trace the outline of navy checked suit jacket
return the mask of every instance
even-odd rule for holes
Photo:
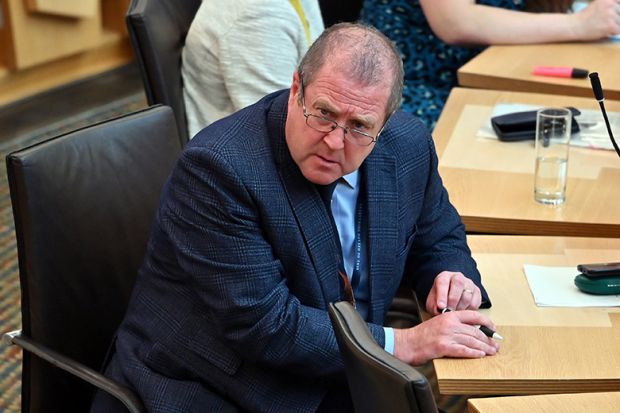
[[[304,178],[287,149],[284,133],[287,109],[288,89],[265,97],[260,102],[206,128],[187,145],[164,189],[147,252],[125,319],[118,332],[114,356],[107,372],[136,390],[151,411],[222,411],[226,410],[314,412],[334,380],[344,378],[343,366],[325,305],[340,299],[336,238],[327,210],[314,185]],[[449,200],[437,171],[437,160],[432,139],[425,127],[413,116],[400,112],[393,115],[372,152],[361,167],[365,184],[362,193],[367,200],[368,251],[371,299],[368,320],[371,331],[379,345],[385,344],[382,322],[403,276],[412,284],[420,298],[425,299],[437,274],[444,270],[462,271],[480,285],[480,277],[465,241],[464,227]]]

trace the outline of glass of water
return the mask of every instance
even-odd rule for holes
[[[552,205],[561,205],[565,200],[569,149],[572,115],[569,109],[563,108],[544,108],[537,111],[536,134],[536,155],[534,197],[540,203]]]

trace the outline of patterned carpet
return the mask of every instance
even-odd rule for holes
[[[63,133],[129,112],[134,111],[146,106],[143,94],[139,93],[97,108],[54,124],[49,125],[45,128],[0,145],[0,334],[21,328],[19,276],[13,218],[6,174],[5,158],[8,153]],[[11,413],[20,412],[21,374],[21,350],[15,346],[7,347],[0,344],[0,412]]]

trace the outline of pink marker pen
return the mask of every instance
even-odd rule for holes
[[[588,74],[588,70],[576,68],[560,66],[535,66],[532,73],[535,75],[556,77],[573,78],[586,78]]]

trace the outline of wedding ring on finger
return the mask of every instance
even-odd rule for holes
[[[464,289],[463,291],[463,295],[464,293],[468,293],[473,295],[474,293],[474,291],[470,289]]]

